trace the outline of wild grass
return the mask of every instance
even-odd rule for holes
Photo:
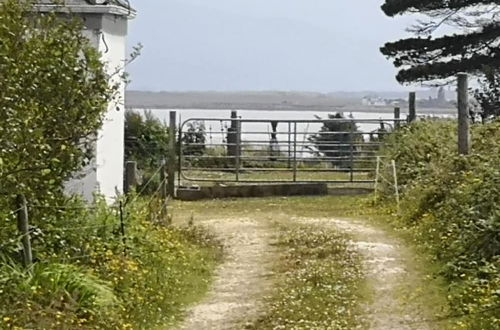
[[[25,329],[151,329],[175,324],[181,320],[186,307],[200,299],[208,290],[213,272],[221,257],[221,247],[216,239],[195,226],[177,228],[163,226],[149,220],[147,202],[139,198],[134,204],[127,207],[125,219],[125,241],[121,233],[119,214],[104,205],[99,205],[96,211],[84,211],[58,212],[57,216],[46,215],[43,223],[35,223],[38,234],[34,246],[37,258],[33,268],[25,269],[15,260],[5,255],[0,263],[0,328]]]
[[[363,298],[359,289],[363,284],[363,274],[359,255],[348,245],[346,237],[330,229],[301,225],[279,225],[279,248],[283,250],[283,256],[277,265],[275,271],[278,275],[279,281],[272,296],[267,301],[266,313],[253,325],[253,329],[353,329],[362,325],[361,320],[357,317]]]

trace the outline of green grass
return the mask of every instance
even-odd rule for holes
[[[149,220],[147,203],[141,199],[126,209],[126,252],[120,235],[118,214],[110,211],[107,206],[102,205],[98,212],[90,214],[68,213],[58,220],[49,217],[46,222],[53,221],[56,227],[81,225],[102,224],[104,220],[110,228],[107,232],[86,227],[76,230],[60,230],[51,236],[47,226],[39,230],[47,233],[43,242],[34,244],[34,250],[39,260],[30,271],[24,269],[18,263],[0,255],[0,329],[142,329],[153,329],[177,324],[183,317],[185,308],[201,299],[208,291],[214,271],[222,256],[220,244],[215,238],[195,226],[174,228],[154,224]],[[69,258],[75,254],[79,258]],[[55,243],[61,243],[60,249]]]
[[[282,225],[278,228],[279,234],[279,241],[278,246],[283,252],[283,257],[277,265],[275,271],[278,275],[279,281],[272,296],[267,302],[266,313],[253,325],[253,329],[353,329],[363,324],[357,316],[363,299],[362,295],[363,277],[359,255],[349,247],[346,237],[330,229],[320,228],[303,225]]]
[[[333,231],[299,225],[290,222],[290,217],[360,219],[373,226],[382,229],[392,236],[398,239],[406,246],[408,255],[403,256],[408,262],[408,268],[412,281],[406,285],[404,290],[398,293],[401,304],[412,303],[424,307],[432,325],[440,329],[447,329],[450,323],[449,319],[439,320],[449,313],[446,298],[445,283],[437,272],[439,266],[433,258],[417,245],[410,232],[395,225],[397,217],[392,207],[385,208],[373,207],[373,196],[357,197],[345,197],[326,196],[322,197],[285,197],[215,200],[195,202],[184,202],[176,201],[174,219],[179,223],[206,218],[241,218],[250,217],[276,224],[275,231],[279,239],[279,246],[282,256],[276,267],[276,272],[282,280],[277,283],[275,294],[268,302],[273,315],[267,315],[258,324],[254,325],[255,329],[279,328],[278,324],[287,318],[288,329],[303,328],[298,323],[301,318],[320,329],[325,320],[314,313],[305,315],[294,308],[296,303],[303,308],[320,308],[326,297],[338,297],[328,302],[327,306],[349,306],[352,313],[358,312],[357,303],[368,303],[370,298],[369,290],[362,285],[363,280],[358,277],[358,257],[345,248],[345,237]],[[325,283],[343,283],[341,295],[333,294],[328,287],[315,286],[313,281],[300,281],[320,273]],[[332,329],[350,329],[357,321],[351,314],[336,316],[343,325],[338,325]],[[315,248],[315,241],[326,243],[325,248],[333,257],[326,260],[318,255],[322,251]],[[347,274],[356,276],[345,278],[341,270],[345,270]],[[312,290],[310,296],[304,295],[308,290]],[[334,312],[326,311],[332,318]],[[322,265],[328,265],[327,270]],[[299,319],[294,316],[301,315]]]
[[[189,171],[184,171],[182,175],[190,180],[185,179],[181,180],[181,185],[187,185],[196,184],[204,186],[213,184],[213,182],[205,182],[201,180],[215,180],[221,182],[226,182],[231,185],[231,181],[236,181],[236,176],[234,172],[207,171],[191,170]],[[239,175],[239,180],[244,181],[267,182],[294,182],[293,170],[288,171],[242,171]],[[323,172],[301,171],[299,168],[295,181],[312,182],[345,181],[350,181],[350,173],[332,172]],[[373,176],[368,173],[353,173],[353,179],[360,181],[373,180]]]
[[[359,255],[350,248],[347,242],[347,237],[331,229],[298,224],[290,221],[291,216],[298,217],[330,217],[334,214],[345,215],[352,209],[352,199],[341,197],[306,197],[286,198],[264,198],[202,201],[198,202],[186,202],[176,201],[174,208],[174,222],[185,223],[193,218],[195,223],[200,219],[221,218],[241,218],[250,217],[268,222],[275,229],[279,258],[274,266],[275,284],[270,297],[265,300],[267,313],[251,326],[252,329],[353,329],[360,324],[359,311],[359,304],[366,300],[363,277]]]
[[[284,221],[289,220],[291,216],[300,217],[327,217],[355,215],[355,211],[365,199],[353,198],[351,197],[316,196],[312,197],[283,197],[261,198],[234,199],[207,200],[195,202],[174,201],[172,210],[175,223],[186,223],[193,216],[194,220],[202,218],[252,217],[262,219],[268,221]]]

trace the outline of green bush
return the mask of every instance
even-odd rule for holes
[[[162,160],[166,159],[168,154],[169,138],[168,126],[153,115],[152,111],[146,111],[143,116],[141,113],[128,109],[125,113],[125,155],[126,161],[136,161],[139,169],[146,172],[156,170],[161,164]]]
[[[456,124],[450,121],[442,122],[420,122],[403,129],[391,137],[391,142],[382,153],[386,156],[397,161],[398,177],[402,185],[403,196],[401,210],[400,225],[413,233],[417,241],[428,249],[442,265],[441,274],[448,280],[450,305],[457,315],[464,315],[456,322],[465,328],[474,329],[499,329],[500,323],[500,122],[474,126],[472,131],[473,145],[471,156],[459,156],[457,152]]]
[[[62,193],[63,184],[91,160],[95,147],[96,133],[102,125],[109,101],[116,97],[117,84],[112,84],[101,60],[101,55],[81,32],[84,24],[78,19],[62,19],[55,14],[31,15],[30,1],[9,0],[0,2],[0,110],[0,167],[1,195],[24,193],[29,199],[47,200]]]
[[[195,301],[207,290],[212,272],[220,256],[219,244],[209,235],[196,227],[184,228],[163,227],[150,221],[151,200],[134,199],[133,203],[125,206],[125,236],[122,236],[119,209],[100,203],[89,209],[78,201],[69,201],[56,212],[43,213],[43,221],[32,221],[35,232],[33,239],[33,248],[36,261],[32,269],[24,270],[18,261],[11,259],[5,251],[0,252],[0,305],[0,327],[50,329],[66,329],[78,327],[93,329],[151,328],[177,323],[186,305]]]

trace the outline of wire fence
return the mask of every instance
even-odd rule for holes
[[[17,209],[3,213],[7,215],[0,227],[0,253],[9,256],[14,255],[14,259],[21,258],[24,265],[29,269],[34,262],[69,262],[87,259],[93,257],[89,252],[93,242],[87,240],[93,237],[104,237],[122,245],[123,254],[127,255],[130,248],[127,243],[127,238],[130,222],[135,213],[143,215],[151,222],[158,225],[169,225],[168,208],[170,199],[166,194],[167,179],[164,174],[165,166],[163,165],[154,171],[152,176],[139,190],[121,198],[111,206],[99,201],[89,205],[53,205],[42,203],[32,202],[19,195],[16,201]],[[50,245],[57,246],[57,253],[53,253],[54,248],[45,249],[46,245],[46,239],[51,240]],[[145,195],[146,190],[153,192]]]

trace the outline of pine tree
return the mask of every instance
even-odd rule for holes
[[[397,80],[402,83],[444,80],[445,81],[459,72],[468,72],[478,76],[484,76],[484,72],[500,66],[500,22],[498,18],[500,14],[500,1],[474,0],[386,0],[382,7],[386,15],[393,17],[399,15],[414,13],[418,13],[428,16],[427,20],[421,21],[410,29],[415,33],[416,37],[404,39],[394,42],[387,43],[381,50],[384,55],[394,60],[394,65],[401,70],[397,75]],[[458,33],[436,37],[432,36],[444,25],[452,26]]]
[[[475,97],[481,106],[483,119],[500,116],[500,1],[474,0],[386,0],[381,9],[390,17],[412,13],[419,13],[427,16],[428,20],[421,20],[409,30],[415,33],[415,37],[387,43],[381,49],[382,53],[393,60],[396,67],[400,70],[396,77],[399,82],[403,83],[433,81],[448,82],[459,72],[468,72],[478,77],[480,87],[475,92]],[[457,33],[433,37],[443,25],[451,26]]]

